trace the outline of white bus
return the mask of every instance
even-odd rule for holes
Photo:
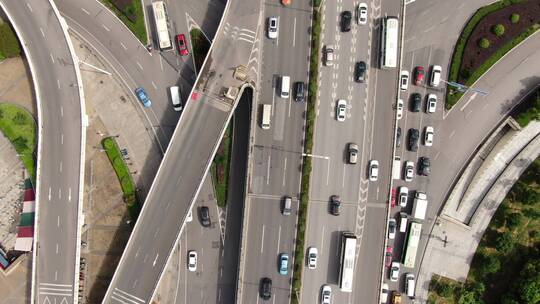
[[[341,236],[341,253],[340,257],[339,280],[339,286],[342,292],[352,292],[354,271],[355,267],[356,248],[357,238],[352,232],[343,232]]]
[[[398,36],[399,22],[397,17],[386,17],[382,20],[381,29],[380,59],[380,64],[381,68],[395,68],[397,65],[398,40]]]
[[[157,1],[152,3],[153,12],[155,24],[155,28],[157,35],[158,44],[161,51],[165,51],[173,49],[172,40],[171,41],[168,25],[168,18],[166,9],[164,1]]]
[[[415,222],[411,222],[408,235],[406,242],[406,245],[403,257],[403,262],[404,266],[410,268],[414,268],[415,264],[416,256],[421,234],[422,224]]]

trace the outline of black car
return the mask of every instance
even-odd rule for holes
[[[363,83],[365,80],[365,76],[367,68],[367,66],[365,62],[364,61],[360,61],[355,64],[355,73],[354,77],[356,82]]]
[[[211,223],[210,217],[209,208],[205,206],[201,206],[200,209],[200,216],[201,224],[205,227],[210,227]]]
[[[418,170],[418,174],[425,176],[429,176],[430,172],[431,172],[430,165],[430,159],[427,157],[420,157],[419,159]]]
[[[264,277],[266,278],[262,278],[260,282],[260,297],[264,300],[268,300],[270,299],[272,295],[272,290],[271,292],[272,286],[272,281],[270,278]]]
[[[332,215],[339,216],[340,214],[340,207],[341,203],[339,200],[340,197],[337,195],[332,195],[330,199],[331,200],[330,207],[330,211]]]
[[[408,149],[411,151],[415,152],[418,150],[419,134],[419,130],[414,128],[410,128],[412,129],[409,129],[408,140]]]
[[[299,102],[303,102],[305,99],[305,86],[304,82],[295,82],[294,86],[295,96],[295,101]]]
[[[396,146],[399,148],[401,145],[401,127],[399,127],[397,128],[396,137]]]
[[[420,93],[414,93],[412,94],[411,95],[411,111],[414,112],[418,112],[421,110],[422,98],[422,97]]]
[[[341,15],[341,31],[344,32],[349,32],[351,29],[351,25],[352,15],[351,11],[343,11]]]

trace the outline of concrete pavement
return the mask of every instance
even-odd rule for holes
[[[508,192],[528,166],[532,162],[540,155],[540,122],[531,122],[527,127],[520,131],[511,131],[504,136],[485,159],[485,163],[478,171],[471,186],[466,192],[475,197],[471,200],[466,200],[463,204],[474,205],[475,209],[470,220],[463,223],[461,219],[471,217],[470,212],[465,208],[457,214],[452,212],[456,209],[447,202],[442,213],[437,219],[429,237],[418,278],[417,298],[424,302],[427,298],[431,277],[436,274],[460,281],[465,281],[477,247],[483,235],[498,207]],[[489,180],[489,184],[481,183],[485,180]],[[446,262],[441,264],[443,258]],[[456,215],[462,218],[456,219]]]

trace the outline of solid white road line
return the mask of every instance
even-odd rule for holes
[[[330,160],[328,160],[327,165],[327,173],[326,184],[327,186],[329,185],[329,181],[330,165]]]
[[[262,228],[261,244],[261,248],[260,252],[263,253],[264,243],[264,237],[265,229],[265,225],[263,225]]]
[[[294,18],[293,29],[293,47],[295,47],[295,42],[296,38],[295,40],[296,34],[296,17]]]
[[[278,234],[277,249],[277,254],[279,254],[280,250],[280,245],[281,229],[281,225],[280,225],[278,230]]]

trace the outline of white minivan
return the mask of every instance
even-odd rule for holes
[[[442,67],[437,65],[433,65],[435,66],[432,66],[430,81],[430,86],[435,87],[437,87],[439,84],[441,79]]]
[[[261,124],[261,128],[265,130],[270,129],[272,105],[268,104],[264,104],[262,109]]]
[[[290,77],[288,76],[282,76],[281,80],[280,97],[283,98],[289,98],[290,92]]]
[[[172,104],[175,111],[181,111],[183,108],[180,97],[180,90],[178,86],[173,86],[169,88],[170,90],[170,95]]]

